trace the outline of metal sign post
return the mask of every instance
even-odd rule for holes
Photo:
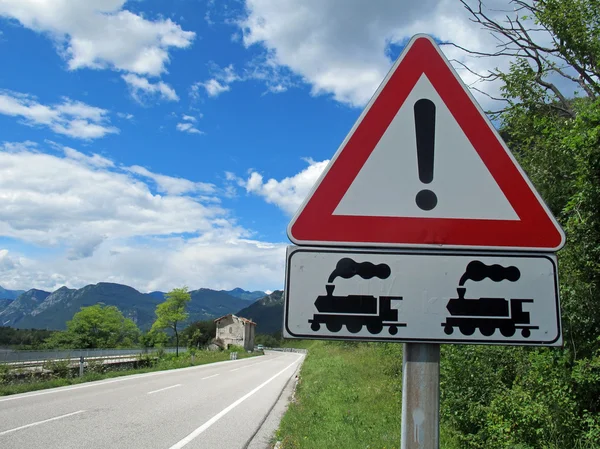
[[[288,225],[288,237],[296,246],[289,247],[287,253],[283,333],[284,338],[404,342],[401,449],[439,449],[440,344],[462,344],[563,346],[555,252],[564,247],[566,235],[488,118],[432,37],[418,34],[411,39]]]
[[[439,449],[439,439],[440,365],[440,345],[436,344],[404,343],[403,360],[402,413],[401,424],[401,449]]]

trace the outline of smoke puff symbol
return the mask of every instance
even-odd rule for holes
[[[465,272],[461,278],[459,285],[462,287],[467,280],[479,281],[488,278],[495,282],[506,280],[513,282],[517,281],[520,277],[520,272],[518,268],[514,266],[504,267],[500,265],[496,264],[489,266],[480,261],[476,260],[468,264]]]
[[[385,264],[380,264],[376,265],[369,262],[358,263],[350,258],[344,258],[339,260],[334,271],[331,274],[328,280],[328,283],[332,283],[337,277],[341,277],[347,279],[357,275],[364,279],[370,279],[374,277],[385,279],[389,277],[391,273],[391,270],[389,266]]]

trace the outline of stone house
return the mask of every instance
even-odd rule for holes
[[[214,320],[216,324],[216,339],[220,339],[224,344],[226,348],[232,345],[242,346],[245,350],[250,351],[254,349],[255,333],[256,323],[255,323],[248,319],[231,314],[229,314]]]

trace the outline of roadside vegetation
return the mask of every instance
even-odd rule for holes
[[[501,83],[499,110],[490,112],[507,144],[565,230],[568,243],[558,254],[564,346],[557,348],[443,345],[441,364],[441,415],[442,447],[446,449],[600,449],[600,8],[597,0],[572,0],[506,1],[506,18],[495,20],[497,11],[486,9],[485,2],[461,0],[473,20],[496,37],[498,45],[491,54],[473,53],[473,57],[511,56],[512,63],[507,71],[492,70],[481,78]],[[296,399],[283,419],[278,434],[283,449],[332,447],[359,448],[398,448],[400,409],[389,405],[398,401],[401,378],[390,373],[390,367],[401,361],[400,344],[387,351],[390,345],[346,345],[321,342],[312,346],[301,370]],[[370,385],[378,386],[373,391],[365,390]]]
[[[135,361],[115,364],[104,364],[99,360],[87,360],[83,376],[79,377],[79,364],[63,360],[50,360],[41,367],[17,367],[0,363],[0,395],[13,394],[127,375],[181,368],[228,360],[232,352],[237,352],[237,359],[262,355],[262,351],[249,353],[241,347],[223,348],[221,342],[214,340],[216,326],[212,320],[194,322],[185,327],[181,326],[188,318],[186,307],[190,300],[187,287],[175,289],[165,295],[165,301],[157,305],[155,322],[148,332],[142,332],[131,319],[125,317],[117,307],[100,304],[81,308],[66,325],[66,331],[20,330],[0,327],[0,337],[20,349],[113,349],[156,348],[153,352],[139,355]],[[164,347],[176,344],[176,354],[166,353]],[[179,348],[182,343],[188,349],[180,355]],[[214,343],[212,350],[207,350],[210,343]]]
[[[328,449],[336,447],[348,449],[381,448],[399,448],[401,400],[402,366],[401,345],[397,344],[307,341],[301,342],[292,341],[285,344],[289,347],[309,349],[301,370],[301,375],[296,388],[295,400],[291,403],[276,434],[276,439],[281,441],[281,449]]]
[[[189,316],[185,308],[191,299],[186,287],[173,289],[165,295],[165,301],[157,305],[155,321],[150,329],[142,331],[132,319],[125,317],[117,307],[98,304],[81,308],[66,324],[66,330],[16,329],[8,327],[0,327],[0,348],[8,348],[17,350],[108,349],[154,348],[163,348],[167,346],[188,346],[198,349],[203,348],[210,344],[215,335],[217,325],[211,320],[200,321],[184,324]]]
[[[5,365],[0,364],[0,396],[77,384],[105,379],[150,372],[184,368],[222,361],[229,360],[231,352],[237,352],[237,358],[240,359],[262,355],[263,351],[249,353],[238,347],[232,347],[222,351],[211,351],[191,349],[179,355],[164,353],[160,353],[156,356],[148,355],[140,355],[135,362],[113,366],[90,362],[84,372],[84,376],[79,377],[79,368],[63,361],[50,361],[43,366],[44,373],[10,369]]]

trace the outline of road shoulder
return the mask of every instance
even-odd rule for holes
[[[298,376],[303,360],[298,365],[274,404],[267,414],[264,420],[255,434],[244,447],[243,449],[269,449],[273,447],[271,443],[274,435],[288,407],[293,395],[298,380]]]

